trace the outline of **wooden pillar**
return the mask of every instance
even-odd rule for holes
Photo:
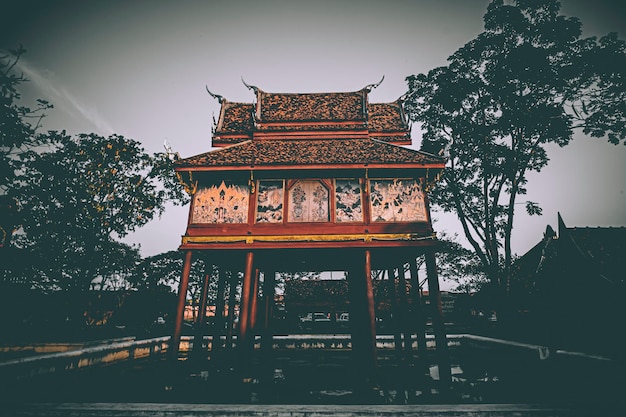
[[[427,356],[426,333],[426,319],[422,303],[418,269],[417,264],[417,259],[413,259],[409,264],[411,279],[411,293],[413,300],[412,308],[413,306],[413,318],[415,325],[417,340],[418,354],[422,363],[426,364]]]
[[[392,320],[391,324],[394,337],[394,349],[398,358],[401,356],[402,350],[402,342],[400,330],[401,329],[397,295],[395,281],[394,273],[393,269],[388,269],[387,271],[388,279],[387,286],[390,303],[390,307]]]
[[[375,313],[375,308],[373,292],[373,285],[371,275],[371,251],[366,249],[365,254],[364,274],[366,309],[368,324],[367,330],[364,334],[364,347],[367,351],[364,351],[366,363],[364,364],[370,373],[369,377],[373,379],[377,364],[376,340]]]
[[[357,268],[351,266],[348,272],[349,302],[349,311],[350,319],[349,323],[351,335],[352,352],[356,368],[358,369],[361,355],[363,326],[364,321],[362,316],[363,306],[363,301],[360,295],[361,291],[361,286],[359,285],[361,278]]]
[[[259,295],[259,288],[260,272],[258,268],[254,272],[253,278],[251,294],[250,299],[250,310],[249,312],[250,316],[249,323],[250,327],[249,327],[252,339],[254,340],[255,336],[258,332],[257,331],[258,303]]]
[[[178,360],[178,355],[183,323],[187,292],[192,261],[192,251],[186,251],[183,265],[183,269],[178,290],[178,299],[175,324],[170,346],[168,348],[170,351],[171,358]]]
[[[200,304],[194,327],[194,334],[193,351],[195,356],[199,357],[200,352],[204,351],[205,348],[204,343],[204,331],[206,327],[206,314],[208,295],[208,289],[209,287],[212,269],[212,266],[205,262],[205,277],[202,289]]]
[[[348,274],[350,305],[350,317],[351,339],[355,380],[355,389],[367,392],[375,378],[377,362],[376,351],[376,340],[375,317],[373,290],[371,275],[371,252],[366,250],[362,259],[364,263],[360,265],[351,264]]]
[[[212,352],[217,352],[221,347],[221,337],[224,332],[224,309],[225,303],[224,296],[227,278],[225,269],[222,266],[219,270],[218,287],[216,297],[216,308],[212,331]]]
[[[263,294],[264,296],[264,307],[263,326],[261,343],[262,351],[268,353],[272,350],[273,342],[273,338],[272,319],[274,306],[275,286],[275,282],[276,272],[274,271],[264,272]]]
[[[434,250],[427,250],[425,254],[430,301],[432,312],[433,330],[434,330],[438,361],[439,375],[442,388],[449,388],[451,383],[451,371],[447,343],[447,338],[444,325],[443,314],[441,302],[441,297]]]
[[[253,252],[248,252],[246,255],[246,260],[243,280],[242,285],[242,294],[240,304],[239,326],[238,345],[242,350],[246,346],[249,340],[250,320],[251,295],[253,283],[253,277],[254,271],[253,266],[254,256]]]
[[[236,298],[238,282],[238,272],[234,271],[229,271],[229,290],[228,313],[228,319],[226,337],[225,346],[226,350],[231,350],[233,343],[233,336],[235,313]]]
[[[404,264],[402,263],[398,268],[398,281],[400,322],[404,341],[404,350],[406,358],[410,358],[412,351],[412,330],[409,324],[408,315],[408,306],[407,287],[405,275]]]

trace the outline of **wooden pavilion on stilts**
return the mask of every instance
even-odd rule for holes
[[[288,94],[267,92],[246,84],[256,99],[251,103],[232,102],[210,92],[221,103],[221,112],[213,130],[212,146],[218,149],[175,162],[175,171],[192,196],[187,227],[180,248],[185,254],[171,352],[178,357],[191,265],[194,259],[200,258],[219,270],[217,320],[224,320],[223,310],[231,312],[225,344],[214,338],[212,350],[231,349],[233,340],[233,289],[241,275],[241,282],[236,349],[243,359],[251,358],[256,334],[261,334],[261,352],[271,351],[273,334],[271,325],[275,275],[280,272],[321,271],[347,271],[352,350],[362,381],[372,380],[377,368],[376,331],[372,271],[387,271],[391,281],[399,280],[398,310],[406,311],[405,270],[410,271],[411,287],[416,292],[418,282],[416,258],[425,255],[431,304],[440,306],[439,287],[435,257],[437,240],[431,224],[427,192],[445,166],[444,158],[400,146],[411,144],[410,128],[405,116],[401,99],[388,103],[369,103],[369,94],[376,84],[351,92]],[[450,381],[446,336],[440,309],[433,319],[441,381]],[[197,342],[202,340],[208,282],[205,283],[198,323]],[[403,318],[404,349],[410,350],[412,328],[404,314],[397,314]],[[418,345],[425,350],[424,327],[418,326]],[[228,301],[223,300],[225,286],[231,287]],[[259,306],[259,292],[265,296]],[[244,359],[238,365],[247,366]],[[261,287],[259,277],[264,277]]]

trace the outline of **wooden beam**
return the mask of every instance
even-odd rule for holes
[[[190,273],[192,261],[193,252],[191,250],[186,251],[183,265],[183,269],[178,290],[178,300],[176,314],[176,319],[170,349],[171,358],[177,361],[178,357],[179,347],[182,330],[182,325],[184,318],[184,313]]]
[[[425,254],[430,302],[431,306],[433,327],[435,338],[438,361],[439,374],[442,389],[446,389],[450,388],[451,380],[451,372],[449,356],[447,344],[447,337],[444,324],[440,290],[435,255],[434,251],[428,250]]]
[[[249,336],[248,334],[250,326],[250,320],[251,294],[252,290],[254,269],[253,270],[254,252],[247,252],[242,288],[242,294],[240,304],[239,327],[238,343],[242,349],[247,345]]]

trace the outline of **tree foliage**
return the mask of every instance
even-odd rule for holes
[[[178,287],[180,280],[184,262],[184,252],[175,250],[152,256],[142,259],[138,265],[133,278],[133,287],[144,290],[151,290],[166,289],[170,291],[175,291]],[[192,262],[189,281],[190,294],[200,293],[207,273],[212,275],[209,296],[214,295],[217,284],[217,279],[212,268],[207,271],[208,266],[205,261],[199,258],[195,258]]]
[[[24,177],[14,190],[20,208],[22,229],[16,238],[16,245],[30,253],[38,270],[48,283],[59,287],[88,289],[94,280],[99,279],[101,284],[119,278],[119,274],[127,273],[138,261],[138,249],[122,243],[118,240],[163,212],[166,200],[180,201],[180,190],[164,188],[160,183],[161,173],[154,162],[159,156],[149,156],[136,141],[117,135],[105,137],[94,134],[83,134],[73,137],[61,132],[47,132],[46,137],[49,149],[24,155]]]
[[[23,76],[14,74],[15,66],[24,50],[20,49],[0,58],[0,86],[2,105],[0,111],[0,176],[0,205],[3,210],[2,216],[3,242],[1,255],[4,276],[47,288],[62,289],[88,289],[93,285],[100,289],[127,287],[130,272],[139,261],[138,248],[121,243],[120,239],[162,213],[166,203],[183,204],[189,200],[175,177],[170,158],[165,154],[148,155],[137,141],[118,135],[104,137],[93,133],[71,136],[64,132],[37,133],[44,110],[51,107],[42,100],[34,110],[19,104],[19,85],[27,80]]]
[[[515,209],[526,192],[527,173],[540,170],[549,163],[545,147],[548,143],[564,146],[572,140],[573,129],[578,128],[593,136],[606,137],[613,143],[621,143],[626,135],[624,112],[625,100],[624,80],[626,71],[624,42],[612,34],[598,40],[594,38],[581,39],[581,24],[578,19],[559,15],[560,4],[556,1],[518,0],[506,3],[502,0],[493,0],[484,16],[485,30],[453,54],[447,66],[407,78],[409,90],[405,104],[412,120],[419,123],[423,132],[422,150],[445,155],[450,159],[438,186],[431,195],[432,203],[447,212],[456,213],[465,235],[491,282],[506,288],[509,270],[512,262],[511,239]],[[542,214],[537,202],[523,201],[529,215]]]
[[[440,243],[436,256],[439,277],[445,280],[456,283],[454,290],[460,292],[471,293],[480,290],[487,280],[478,258],[475,253],[458,242],[456,234],[451,236],[444,232],[438,233],[438,239]],[[418,258],[419,266],[424,262],[423,258]]]
[[[33,148],[43,145],[45,140],[36,134],[46,110],[52,107],[49,103],[43,100],[37,100],[36,108],[31,108],[22,104],[18,85],[27,81],[23,75],[15,73],[15,68],[21,56],[27,51],[20,47],[18,49],[10,50],[0,54],[0,245],[9,245],[12,234],[16,226],[16,203],[11,192],[12,188],[19,179],[21,164],[21,155],[30,152]]]

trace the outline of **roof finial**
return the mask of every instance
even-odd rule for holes
[[[254,91],[256,95],[257,92],[258,94],[258,87],[251,85],[247,84],[243,78],[243,76],[241,76],[242,83],[250,90]]]
[[[220,104],[222,104],[224,100],[223,96],[216,94],[212,93],[208,88],[209,87],[205,85],[205,87],[207,91],[213,98],[217,99]]]
[[[175,161],[179,159],[180,159],[180,153],[176,152],[173,151],[171,146],[166,138],[164,141],[163,145],[165,149],[166,153],[166,155],[171,161]]]
[[[383,81],[385,76],[383,75],[380,81],[377,83],[367,85],[364,89],[365,89],[369,92],[373,89],[377,88]]]

